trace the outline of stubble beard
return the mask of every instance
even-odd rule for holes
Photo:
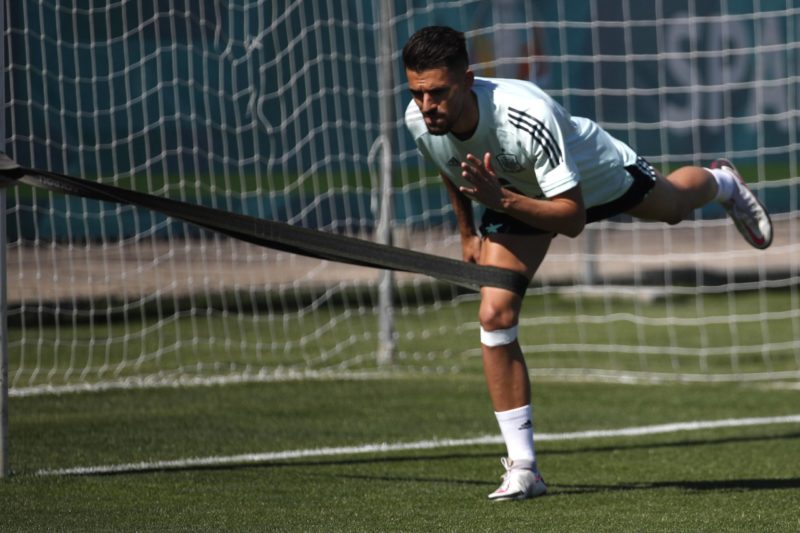
[[[441,136],[446,135],[452,132],[454,126],[464,110],[464,102],[462,101],[457,105],[450,109],[451,112],[445,115],[439,114],[433,115],[429,117],[435,120],[431,125],[426,120],[425,124],[429,134],[436,136]],[[440,121],[436,119],[444,119]]]
[[[431,135],[436,136],[442,136],[447,134],[451,131],[452,127],[451,122],[444,117],[444,121],[440,122],[441,121],[435,120],[439,117],[430,117],[434,119],[434,122],[429,124],[427,121],[425,123],[427,130]]]

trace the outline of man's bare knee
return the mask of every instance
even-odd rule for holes
[[[487,331],[507,329],[516,325],[518,320],[518,314],[512,305],[497,304],[493,302],[482,302],[479,311],[479,321],[482,328]]]
[[[481,306],[479,313],[481,343],[485,346],[490,347],[506,346],[513,343],[517,340],[518,328],[517,324],[518,320],[518,313],[510,306],[497,306],[484,302]]]

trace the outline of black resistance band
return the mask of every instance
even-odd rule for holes
[[[523,275],[507,269],[483,266],[326,232],[294,226],[281,222],[262,219],[161,197],[52,172],[22,167],[0,152],[0,177],[9,180],[61,193],[99,200],[139,206],[254,244],[306,256],[361,266],[423,274],[472,290],[487,286],[505,289],[524,296],[529,280]]]

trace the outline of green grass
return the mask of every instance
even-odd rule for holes
[[[142,390],[11,399],[10,414],[12,478],[0,482],[0,529],[7,531],[75,530],[88,531],[501,531],[533,529],[541,531],[797,531],[800,526],[800,491],[800,425],[775,425],[621,438],[543,442],[537,446],[538,458],[551,490],[546,497],[527,502],[491,503],[484,498],[499,483],[501,446],[466,446],[422,451],[353,455],[109,475],[37,476],[36,470],[388,442],[410,442],[435,438],[468,438],[497,432],[482,380],[478,374],[367,381],[307,381],[215,387]],[[550,433],[687,421],[798,414],[800,391],[738,385],[638,386],[534,381],[536,432]]]
[[[800,424],[766,425],[624,437],[539,442],[536,451],[551,493],[534,501],[492,504],[485,498],[499,483],[501,445],[465,446],[412,451],[310,457],[297,459],[145,470],[103,475],[38,475],[41,470],[116,465],[332,447],[469,438],[498,433],[475,352],[477,301],[466,297],[456,305],[429,305],[405,299],[397,314],[400,375],[391,379],[317,380],[13,397],[10,401],[10,458],[14,476],[0,482],[0,531],[78,530],[83,531],[514,531],[800,531]],[[675,339],[691,353],[730,345],[734,334],[740,345],[788,342],[798,337],[795,290],[692,296],[676,296],[650,304],[613,299],[570,300],[554,294],[527,297],[520,334],[534,378],[534,411],[537,434],[548,434],[682,422],[800,414],[800,389],[754,384],[633,385],[555,382],[537,379],[537,369],[548,367],[698,373],[799,369],[793,350],[733,355],[734,348],[712,356],[623,353],[545,352],[535,346],[561,342],[614,342],[623,347],[667,345]],[[181,306],[164,311],[165,321],[134,309],[128,319],[48,325],[39,330],[26,320],[10,330],[11,373],[17,385],[78,382],[82,368],[90,368],[86,381],[177,370],[199,374],[262,365],[331,368],[361,353],[365,359],[349,363],[348,370],[374,369],[375,324],[371,295],[353,295],[349,315],[328,304],[303,317],[284,299],[278,321],[265,320],[259,302],[248,302],[250,312],[186,314]],[[669,315],[685,322],[657,328],[634,319],[659,320]],[[747,313],[760,319],[729,322],[726,318]],[[321,349],[334,350],[331,359],[320,358]],[[143,361],[135,357],[142,351],[152,354]],[[593,323],[600,317],[615,318],[607,323]]]

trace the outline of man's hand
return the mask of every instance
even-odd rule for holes
[[[459,187],[459,191],[488,207],[494,210],[503,211],[503,199],[510,192],[503,188],[491,166],[491,154],[487,151],[483,157],[483,161],[472,154],[467,154],[467,160],[461,163],[462,172],[462,176],[474,186],[472,187]]]
[[[461,241],[463,261],[470,263],[479,263],[481,247],[481,237],[477,235],[473,235],[468,237],[462,237]]]
[[[460,186],[458,192],[481,203],[491,209],[503,212],[535,228],[574,237],[580,234],[586,222],[586,211],[584,207],[582,193],[579,185],[546,199],[530,198],[503,186],[491,166],[491,154],[486,152],[481,160],[472,154],[467,154],[466,160],[461,165],[461,176],[473,186]]]

